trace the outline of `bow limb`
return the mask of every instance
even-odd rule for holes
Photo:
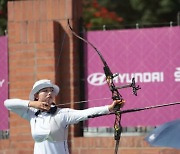
[[[95,51],[96,51],[104,65],[105,66],[109,68],[105,60],[102,55],[98,50],[92,43],[85,39],[81,37],[75,32],[73,30],[70,24],[69,18],[68,20],[68,25],[70,29],[74,36],[75,36],[86,43],[90,45],[91,45],[92,49],[93,47]]]

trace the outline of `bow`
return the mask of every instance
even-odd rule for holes
[[[138,85],[136,88],[135,80],[133,77],[132,82],[131,84],[130,84],[118,87],[116,87],[113,81],[113,79],[119,74],[113,74],[104,58],[100,52],[98,50],[92,43],[79,36],[75,33],[70,25],[69,18],[68,21],[68,25],[70,29],[74,36],[75,36],[86,43],[90,45],[96,51],[100,58],[104,66],[103,68],[105,76],[106,76],[106,79],[110,92],[111,90],[113,102],[115,100],[120,100],[120,103],[115,105],[114,109],[115,113],[114,131],[114,138],[116,142],[115,150],[115,154],[117,154],[120,140],[122,130],[121,121],[121,113],[119,112],[121,107],[124,100],[120,93],[119,93],[118,89],[126,88],[128,87],[132,87],[134,95],[137,95],[137,90],[141,89],[140,88]]]

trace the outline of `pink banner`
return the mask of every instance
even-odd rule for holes
[[[8,98],[8,54],[7,41],[7,37],[5,36],[1,36],[0,39],[0,130],[7,130],[8,128],[8,112],[7,110],[4,106],[4,100]]]
[[[167,103],[180,102],[180,27],[165,27],[163,28],[155,28],[123,30],[99,31],[91,31],[87,33],[87,38],[102,54],[113,73],[120,73],[114,81],[117,87],[131,82],[132,77],[135,77],[136,83],[141,86],[142,89],[138,91],[138,96],[133,96],[131,88],[118,90],[126,101],[126,103],[123,109],[137,108]],[[103,69],[103,65],[98,55],[92,47],[88,45],[87,50],[87,99],[90,100],[106,98],[111,98],[111,94],[106,83]],[[122,126],[152,126],[160,124],[180,117],[180,105],[172,106],[149,110],[133,113],[123,114],[122,119]],[[114,116],[107,116],[88,120],[88,127],[98,127],[103,126],[112,127],[114,120]],[[90,107],[105,105],[111,103],[111,99],[98,101],[90,101],[87,106]]]

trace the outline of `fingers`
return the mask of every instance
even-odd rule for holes
[[[125,102],[125,100],[123,99],[119,100],[114,100],[114,103],[119,104],[124,104]]]
[[[40,109],[44,111],[46,111],[50,110],[50,104],[49,104],[46,102],[41,102]]]
[[[108,108],[110,112],[111,112],[115,111],[115,107],[116,105],[120,105],[122,108],[125,102],[125,100],[123,99],[120,100],[114,100],[112,104],[110,104]]]
[[[119,106],[123,107],[125,103],[125,100],[123,99],[119,100],[115,100],[113,101],[114,105],[121,105]]]
[[[50,104],[50,103],[38,101],[30,101],[28,105],[28,107],[32,107],[43,111],[49,111],[51,107]]]

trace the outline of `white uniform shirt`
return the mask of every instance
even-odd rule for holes
[[[13,99],[9,99],[4,102],[4,104],[7,109],[12,111],[16,113],[22,117],[30,122],[32,136],[35,142],[34,149],[34,154],[69,154],[67,142],[68,132],[68,125],[77,123],[80,121],[87,120],[89,115],[100,114],[107,114],[109,113],[108,106],[96,107],[83,110],[76,110],[68,108],[63,108],[65,109],[58,108],[55,114],[53,115],[50,114],[46,112],[42,112],[37,117],[35,114],[37,111],[37,109],[27,107],[29,102],[28,100]]]

